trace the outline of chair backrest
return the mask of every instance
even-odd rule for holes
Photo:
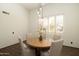
[[[61,34],[59,33],[55,33],[53,36],[53,40],[57,40],[61,39]]]
[[[21,49],[22,55],[24,55],[27,47],[20,38],[19,41]]]
[[[44,39],[46,39],[46,34],[44,32],[42,35],[43,40]]]
[[[19,39],[19,42],[22,49],[25,48],[27,48],[27,46],[25,45],[21,39]]]
[[[26,39],[32,39],[32,33],[27,33]]]
[[[39,37],[39,33],[35,32],[33,35],[34,40],[35,39],[38,39]]]
[[[63,43],[63,39],[61,39],[53,41],[50,48],[49,53],[50,56],[59,56],[60,55]]]
[[[21,48],[21,54],[24,56],[34,56],[34,51],[31,49],[25,44],[23,42],[20,38],[19,41]]]
[[[46,36],[47,39],[52,39],[53,37],[53,33],[47,33]]]

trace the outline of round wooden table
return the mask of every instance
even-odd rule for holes
[[[41,42],[39,39],[28,39],[27,42],[28,45],[34,48],[35,48],[36,54],[36,55],[40,55],[40,50],[46,49],[50,48],[51,44],[51,42],[49,40],[45,39],[44,38]]]

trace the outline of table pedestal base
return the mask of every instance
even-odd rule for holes
[[[40,49],[39,48],[35,48],[35,52],[36,56],[41,56]]]

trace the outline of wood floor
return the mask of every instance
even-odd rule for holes
[[[63,46],[63,48],[61,52],[61,56],[79,56],[79,48],[75,48],[71,47]]]
[[[0,49],[0,56],[21,56],[21,52],[20,45],[18,44],[16,44],[2,49]],[[78,48],[74,48],[65,46],[64,45],[61,52],[61,56],[79,56],[79,49]]]

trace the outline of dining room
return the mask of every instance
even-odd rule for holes
[[[79,56],[79,42],[78,37],[79,39],[78,33],[79,35],[78,26],[79,25],[78,23],[79,15],[78,17],[79,13],[78,13],[79,8],[79,4],[77,3],[0,3],[0,56]]]

